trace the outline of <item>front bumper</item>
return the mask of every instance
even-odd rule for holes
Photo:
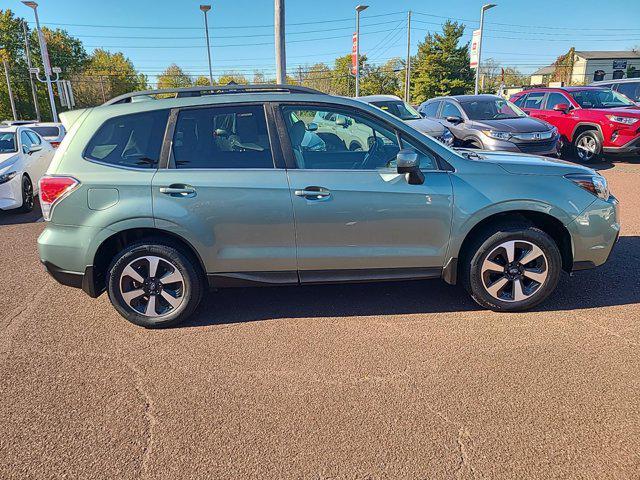
[[[543,140],[526,142],[516,142],[494,139],[485,135],[482,139],[485,150],[502,151],[548,156],[557,156],[559,152],[559,137],[557,136],[547,140]]]
[[[635,138],[623,145],[618,147],[603,147],[603,152],[610,154],[633,154],[640,153],[640,136]]]
[[[619,202],[612,194],[607,201],[597,199],[573,221],[566,226],[572,237],[573,261],[573,270],[581,270],[600,266],[608,260],[620,234]]]
[[[22,206],[22,175],[17,175],[7,182],[0,184],[0,210],[6,210],[18,208]]]

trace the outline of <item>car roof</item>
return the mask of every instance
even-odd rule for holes
[[[593,86],[567,86],[563,87],[539,87],[528,89],[518,93],[542,92],[554,92],[552,91],[565,92],[583,91],[594,90],[601,90],[606,89],[605,87]]]
[[[0,125],[0,132],[6,133],[7,132],[16,133],[19,127],[20,126],[12,126],[4,125]]]
[[[364,102],[387,101],[391,100],[394,101],[404,101],[398,97],[394,95],[368,95],[370,96],[365,96],[355,97],[356,100],[364,101]]]
[[[503,98],[496,95],[490,94],[481,94],[477,95],[459,95],[436,97],[428,101],[445,100],[452,100],[461,103],[472,102],[470,101],[487,100],[501,99]]]
[[[590,86],[599,86],[605,84],[609,85],[607,84],[629,83],[640,83],[640,77],[634,77],[636,78],[632,78],[616,79],[608,80],[596,81],[591,83]]]
[[[58,127],[62,126],[62,123],[56,122],[35,122],[31,124],[28,125],[33,126],[53,127]]]

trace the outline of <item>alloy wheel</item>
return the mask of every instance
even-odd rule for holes
[[[577,150],[579,157],[583,160],[588,161],[594,157],[596,152],[597,144],[595,139],[589,136],[583,136],[579,141],[577,145]]]
[[[496,299],[506,302],[518,302],[527,300],[538,292],[547,280],[548,274],[548,263],[544,252],[537,246],[529,241],[519,240],[512,240],[503,243],[494,248],[487,256],[483,262],[481,269],[482,282],[487,292]]]
[[[137,313],[149,317],[159,317],[171,313],[181,306],[184,300],[185,288],[184,278],[175,265],[163,258],[156,256],[144,256],[134,260],[125,267],[121,274],[119,283],[121,296],[126,304]]]
[[[30,181],[26,177],[23,181],[23,206],[26,210],[30,210],[34,207],[33,187]]]

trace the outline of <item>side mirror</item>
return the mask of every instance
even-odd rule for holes
[[[347,117],[343,115],[337,113],[335,121],[336,125],[340,126],[347,127],[349,123]]]
[[[307,124],[306,129],[308,131],[313,132],[318,130],[318,124],[314,122],[310,122],[312,123]]]
[[[423,184],[425,179],[424,175],[420,169],[418,153],[411,149],[401,149],[396,156],[397,173],[406,175],[407,183],[414,185],[418,185]]]
[[[564,103],[562,103],[554,105],[553,110],[556,111],[561,111],[562,113],[566,113],[570,110],[570,106],[568,104]]]
[[[461,117],[457,116],[447,116],[446,119],[447,122],[451,123],[456,125],[464,122],[464,121]]]

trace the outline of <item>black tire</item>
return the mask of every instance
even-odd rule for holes
[[[474,149],[478,149],[482,150],[483,148],[483,146],[477,141],[473,140],[466,143],[464,148]]]
[[[17,210],[21,213],[28,213],[32,211],[34,207],[35,199],[34,201],[33,185],[30,179],[27,175],[23,175],[22,182],[22,206]]]
[[[354,141],[350,143],[349,147],[349,151],[362,151],[363,149],[362,145],[358,142],[356,141]]]
[[[588,130],[579,134],[573,141],[573,150],[576,157],[581,163],[592,163],[597,161],[601,158],[603,140],[600,134],[597,130]],[[594,149],[593,152],[582,147],[585,145],[592,145]]]
[[[560,252],[556,243],[549,235],[534,226],[522,223],[500,225],[486,229],[478,235],[461,256],[462,263],[460,272],[462,284],[477,303],[483,307],[500,312],[511,312],[528,310],[543,302],[556,288],[562,268],[562,260]],[[497,298],[489,293],[483,279],[482,265],[489,255],[505,243],[511,241],[522,242],[516,245],[527,245],[523,242],[532,244],[541,249],[544,254],[545,272],[547,276],[544,282],[537,284],[526,278],[522,282],[528,282],[533,292],[526,300],[517,301]],[[515,293],[515,287],[507,282],[505,289]],[[501,294],[508,297],[509,291]],[[505,273],[501,276],[506,276],[507,266],[505,266]]]
[[[107,270],[107,288],[109,299],[118,313],[133,324],[147,328],[163,328],[175,326],[184,322],[194,313],[200,302],[205,288],[204,275],[196,261],[191,259],[189,255],[185,255],[179,251],[179,247],[171,242],[163,239],[152,239],[132,244],[115,256]],[[167,312],[154,317],[147,316],[137,311],[124,300],[121,290],[122,274],[125,268],[132,262],[146,256],[155,256],[172,266],[180,273],[183,279],[180,290],[182,303],[175,308],[170,308],[169,304],[159,299],[157,303],[166,303]],[[149,298],[148,294],[141,297],[141,299]],[[158,299],[159,295],[153,295]]]

